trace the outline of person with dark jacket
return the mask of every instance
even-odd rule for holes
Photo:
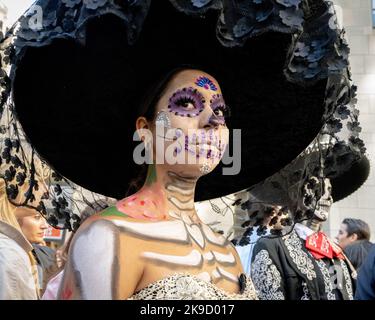
[[[259,298],[263,300],[353,300],[354,292],[354,270],[344,255],[341,248],[333,243],[322,231],[322,223],[327,220],[333,200],[331,196],[331,184],[329,179],[320,179],[312,176],[305,187],[316,185],[325,192],[319,199],[312,217],[294,225],[292,231],[283,237],[273,238],[263,238],[258,241],[254,249],[251,272],[251,276]],[[307,190],[304,196],[309,195]]]
[[[359,272],[357,280],[357,287],[355,297],[356,300],[375,300],[375,246],[372,247],[368,255]]]
[[[373,243],[368,240],[358,240],[345,247],[344,252],[347,257],[350,261],[355,269],[358,271],[363,263],[366,259],[369,252],[373,246]]]

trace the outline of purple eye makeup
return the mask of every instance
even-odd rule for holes
[[[221,94],[217,94],[211,97],[213,98],[210,101],[210,105],[213,112],[214,113],[211,119],[214,122],[221,125],[225,125],[225,123],[226,119],[230,117],[230,108],[226,105],[222,95]]]
[[[168,107],[169,111],[177,115],[187,117],[195,117],[199,115],[204,109],[205,100],[202,94],[198,90],[191,87],[187,87],[189,88],[184,88],[176,91],[169,100],[169,104]]]

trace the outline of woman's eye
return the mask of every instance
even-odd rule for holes
[[[177,105],[189,110],[190,109],[195,109],[194,101],[190,99],[181,99],[176,102]]]
[[[216,109],[215,112],[216,115],[222,117],[224,116],[223,110],[219,109]]]
[[[229,110],[227,106],[221,106],[217,107],[214,111],[215,115],[219,117],[223,117],[227,118],[231,115],[230,114]]]

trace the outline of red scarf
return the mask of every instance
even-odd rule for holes
[[[306,238],[305,246],[311,253],[315,259],[321,259],[325,257],[330,259],[335,258],[344,259],[341,249],[336,245],[331,243],[327,236],[322,232],[316,232]]]

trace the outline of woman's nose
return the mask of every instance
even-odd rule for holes
[[[215,114],[211,108],[212,107],[206,106],[204,111],[201,114],[200,128],[210,129],[212,128],[216,128],[223,123],[220,122],[220,120]]]
[[[48,227],[48,226],[46,221],[43,217],[41,225],[41,229],[47,229]]]

